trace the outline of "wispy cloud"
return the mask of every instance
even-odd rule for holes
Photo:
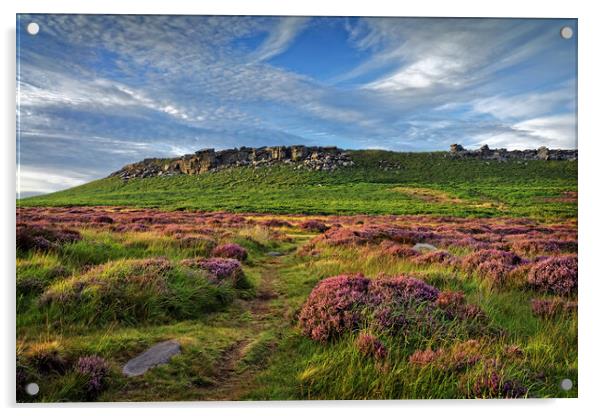
[[[295,38],[305,27],[310,19],[303,17],[283,17],[271,32],[261,46],[253,54],[254,58],[259,61],[265,61],[284,52],[291,44]]]
[[[558,25],[576,22],[547,20],[461,19],[331,18],[210,16],[35,15],[42,31],[35,38],[21,32],[19,85],[20,146],[28,192],[59,189],[93,177],[102,177],[122,165],[145,157],[170,156],[204,147],[219,148],[301,143],[411,150],[445,149],[453,141],[475,146],[482,142],[514,148],[547,145],[554,147],[575,147],[575,44],[559,38]],[[345,50],[340,63],[331,59],[334,75],[327,84],[307,75],[307,67],[319,68],[327,53]],[[46,171],[55,179],[45,180],[40,172]]]

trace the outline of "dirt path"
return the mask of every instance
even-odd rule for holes
[[[253,387],[254,376],[258,369],[251,367],[241,369],[240,364],[244,356],[245,349],[255,340],[252,336],[234,343],[224,350],[218,361],[219,365],[216,369],[215,384],[207,388],[203,400],[237,400]],[[273,286],[273,282],[279,277],[279,270],[282,265],[282,259],[286,256],[269,258],[264,264],[265,268],[261,271],[261,280],[257,288],[256,296],[252,300],[241,301],[242,309],[250,314],[252,318],[249,324],[253,327],[253,331],[256,336],[275,327],[274,317],[277,312],[271,301],[279,297]]]

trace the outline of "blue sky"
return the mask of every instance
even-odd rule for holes
[[[19,15],[17,22],[17,92],[19,192],[24,196],[67,188],[107,175],[124,165],[147,157],[172,157],[205,148],[301,144],[332,145],[350,149],[377,148],[405,151],[446,150],[452,142],[475,148],[483,144],[511,149],[535,148],[543,145],[554,148],[576,148],[576,94],[577,20],[527,19],[357,18],[59,15]],[[40,24],[39,34],[31,37],[25,29],[31,20]],[[561,27],[572,26],[575,36],[567,41],[559,35]]]

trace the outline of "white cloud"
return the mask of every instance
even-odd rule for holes
[[[17,171],[17,198],[22,194],[25,195],[49,193],[76,186],[81,185],[94,179],[94,175],[84,172],[58,169],[50,167],[19,165]]]
[[[509,96],[496,96],[479,99],[472,102],[473,108],[475,112],[490,114],[501,119],[522,119],[541,115],[552,112],[561,106],[563,107],[574,106],[574,97],[570,88],[563,88],[557,90],[545,92],[534,92]]]
[[[414,89],[431,87],[435,84],[443,84],[448,87],[458,85],[458,75],[462,73],[464,68],[462,62],[456,60],[438,56],[432,56],[417,61],[406,67],[394,74],[366,85],[365,88],[372,89],[390,91],[398,91],[408,89]]]
[[[576,124],[575,116],[571,114],[562,114],[553,116],[543,117],[530,119],[514,124],[506,131],[500,132],[494,131],[490,133],[486,132],[475,136],[476,142],[480,144],[487,144],[491,147],[498,147],[521,150],[537,148],[541,146],[545,146],[551,148],[560,148],[564,149],[577,147]]]
[[[303,17],[282,17],[276,26],[269,34],[267,38],[254,54],[255,59],[259,61],[265,61],[284,52],[290,45],[296,37],[305,27],[310,19]]]

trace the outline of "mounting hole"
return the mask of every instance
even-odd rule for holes
[[[563,379],[560,384],[561,389],[565,391],[568,391],[572,389],[573,385],[573,384],[572,380],[568,379]]]
[[[25,389],[27,394],[31,395],[29,396],[34,396],[38,394],[40,389],[38,384],[36,383],[30,383],[26,385]]]
[[[27,32],[31,35],[33,36],[38,34],[40,29],[39,25],[35,22],[30,22],[27,26]]]
[[[571,39],[573,36],[573,29],[569,26],[565,26],[561,28],[560,33],[561,37],[564,39]]]

